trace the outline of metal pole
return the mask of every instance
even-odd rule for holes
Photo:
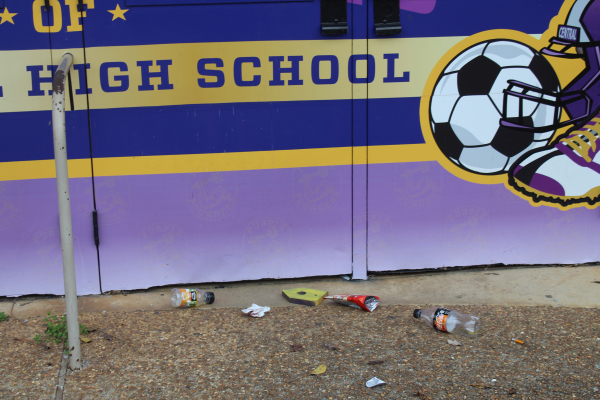
[[[52,109],[52,120],[58,199],[60,222],[61,244],[62,253],[67,325],[69,348],[69,368],[74,369],[81,369],[81,355],[75,272],[69,185],[68,177],[66,131],[65,118],[65,81],[69,70],[73,62],[73,55],[65,52],[60,65],[54,75],[53,82]]]

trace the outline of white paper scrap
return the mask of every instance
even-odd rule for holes
[[[249,313],[251,317],[262,317],[266,314],[265,313],[270,311],[270,307],[264,306],[260,306],[254,303],[248,308],[241,311],[247,314]]]
[[[366,382],[366,386],[370,388],[373,387],[386,384],[387,383],[375,377],[372,378]]]

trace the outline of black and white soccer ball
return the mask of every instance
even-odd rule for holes
[[[492,40],[479,43],[458,54],[445,69],[435,84],[429,110],[429,117],[434,139],[442,153],[455,164],[470,172],[487,175],[505,173],[520,156],[532,149],[546,145],[553,135],[554,131],[535,133],[507,128],[499,125],[505,103],[503,90],[507,88],[509,79],[557,93],[561,89],[556,73],[548,61],[534,49],[522,43],[509,40]],[[552,125],[555,107],[531,101],[524,101],[523,106],[526,125],[534,127]],[[517,119],[519,114],[518,100],[513,96],[507,96],[507,117]],[[533,96],[538,97],[541,95],[529,92]]]

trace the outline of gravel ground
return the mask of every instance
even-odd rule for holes
[[[481,315],[486,333],[476,339],[436,332],[412,317],[413,308],[426,306],[380,306],[372,314],[340,305],[316,307],[301,306],[274,308],[262,318],[251,318],[237,309],[178,309],[171,311],[83,314],[79,322],[96,330],[88,335],[92,342],[82,344],[84,370],[67,373],[63,399],[173,399],[188,398],[217,399],[274,398],[297,399],[374,399],[378,398],[419,399],[481,399],[530,398],[537,399],[600,399],[600,310],[541,307],[458,306],[458,311]],[[14,339],[30,339],[44,330],[43,318],[34,318],[27,322],[13,319],[0,323],[2,362],[0,366],[0,398],[54,399],[61,355],[60,348],[54,345],[48,350],[34,343]],[[373,377],[385,380],[386,385],[367,389],[365,382]],[[328,367],[323,375],[309,375],[319,364]],[[447,339],[458,340],[462,346],[449,345]],[[523,340],[524,346],[513,342],[512,338]],[[323,345],[336,346],[336,351]],[[374,366],[370,361],[383,361]]]

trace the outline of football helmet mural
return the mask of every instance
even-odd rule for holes
[[[501,121],[501,125],[525,131],[535,131],[548,128],[539,128],[532,125],[523,114],[523,104],[530,102],[555,106],[553,122],[550,129],[572,126],[567,132],[559,136],[547,146],[527,153],[514,163],[509,171],[509,185],[534,200],[560,204],[565,207],[579,203],[594,205],[600,200],[600,142],[599,137],[600,115],[600,0],[577,0],[572,6],[564,25],[559,25],[557,35],[550,40],[550,46],[541,50],[546,56],[569,58],[582,58],[585,63],[585,69],[560,92],[553,93],[516,81],[510,81],[504,99],[505,105],[510,103],[511,99],[516,98],[518,102],[518,116],[515,120],[505,113]],[[561,108],[568,114],[567,120],[560,121]]]
[[[600,112],[600,0],[577,0],[572,7],[564,25],[559,25],[557,35],[550,40],[550,46],[540,50],[542,54],[553,57],[574,58],[582,58],[586,64],[586,69],[561,91],[557,92],[546,90],[513,80],[509,81],[509,86],[504,92],[504,112],[501,125],[515,129],[522,129],[527,131],[540,132],[572,125],[579,127],[583,126],[593,117]],[[534,127],[523,113],[524,105],[528,102],[555,106],[554,120],[551,126]],[[509,105],[513,99],[518,103],[518,115],[508,115]],[[570,119],[560,122],[561,108],[567,112]]]

